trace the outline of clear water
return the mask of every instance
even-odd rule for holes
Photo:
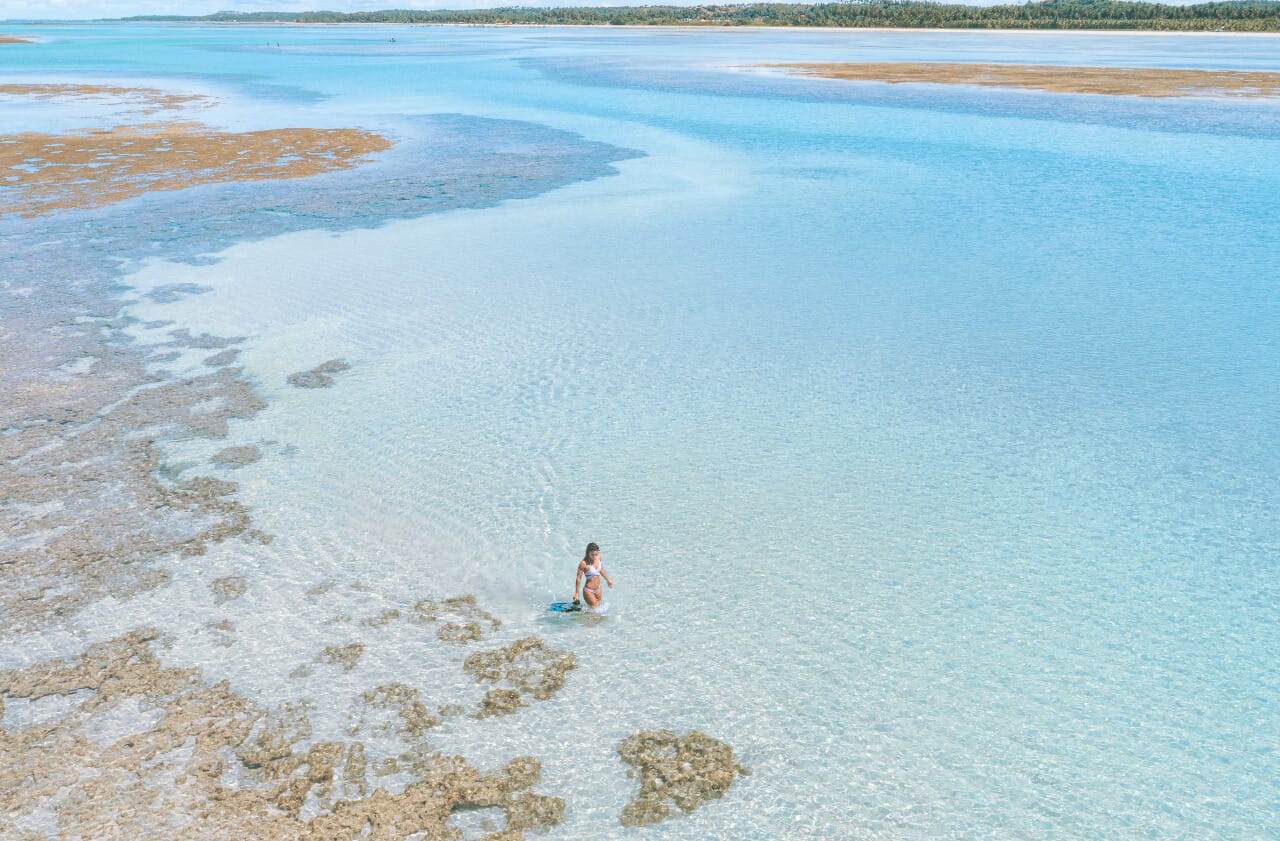
[[[370,629],[358,621],[429,594],[474,593],[518,635],[532,632],[575,651],[581,664],[561,696],[501,721],[451,720],[435,741],[486,766],[526,753],[544,760],[543,790],[569,801],[557,838],[1255,838],[1280,836],[1280,199],[1280,102],[1109,99],[959,88],[903,88],[781,78],[751,67],[783,60],[956,60],[1280,70],[1277,38],[1084,34],[71,26],[21,29],[49,38],[39,51],[0,50],[0,79],[141,80],[214,92],[224,103],[209,120],[235,128],[274,124],[402,126],[434,113],[523,121],[644,154],[615,164],[617,173],[497,205],[483,195],[457,209],[347,230],[237,230],[232,246],[199,216],[176,221],[182,235],[215,243],[216,261],[139,260],[125,282],[138,288],[193,281],[213,291],[169,304],[138,300],[132,314],[247,340],[242,359],[271,407],[233,428],[232,443],[259,443],[267,457],[231,475],[272,545],[218,547],[197,565],[175,561],[171,588],[84,614],[80,632],[103,637],[147,621],[176,632],[171,656],[268,703],[304,696],[321,703],[316,738],[341,730],[348,702],[365,687],[400,678],[445,701],[474,692],[447,651],[410,623]],[[720,801],[656,829],[624,830],[615,819],[633,789],[613,748],[638,728],[699,729],[730,742],[752,773]],[[576,557],[594,539],[616,583],[605,622],[547,620],[540,607],[569,595]],[[368,646],[358,669],[288,678],[322,646],[359,639]],[[355,366],[329,390],[294,390],[284,377],[336,356]],[[197,473],[222,442],[174,442],[168,467]],[[214,608],[207,582],[232,573],[250,579],[245,598]],[[234,647],[218,646],[203,623],[229,615],[237,624]],[[369,585],[316,599],[305,591],[328,579]]]

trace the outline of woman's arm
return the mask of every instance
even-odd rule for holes
[[[600,568],[601,575],[605,580],[609,587],[612,588],[613,586],[613,582],[605,571],[605,570],[602,564]]]
[[[573,596],[573,601],[579,601],[579,591],[584,572],[584,568],[585,564],[580,562],[575,580]]]

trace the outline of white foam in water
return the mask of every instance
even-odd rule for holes
[[[481,693],[427,626],[362,622],[422,598],[471,593],[505,621],[497,642],[535,633],[578,656],[564,692],[503,719],[449,718],[431,742],[487,768],[527,753],[544,762],[539,790],[565,797],[569,809],[554,838],[642,837],[616,820],[637,786],[615,754],[619,740],[641,729],[700,730],[728,742],[751,772],[723,797],[658,829],[667,838],[1259,837],[1276,833],[1280,691],[1276,678],[1277,399],[1274,298],[1280,143],[1169,125],[1148,132],[1130,125],[988,115],[973,103],[932,111],[816,99],[727,96],[542,78],[495,58],[480,83],[444,62],[432,96],[455,98],[482,116],[530,118],[648,153],[618,165],[620,174],[529,199],[340,233],[303,232],[235,246],[206,266],[151,261],[127,281],[139,288],[194,282],[212,291],[163,304],[140,297],[130,314],[207,333],[248,336],[239,359],[270,406],[219,441],[173,441],[165,461],[235,480],[269,546],[215,545],[199,563],[174,562],[171,585],[77,619],[93,637],[151,622],[174,633],[162,656],[272,705],[310,693],[317,741],[345,732],[359,690],[397,679],[431,689],[431,703],[474,703]],[[603,622],[545,613],[546,603],[570,598],[575,565],[587,541],[599,541],[614,587]],[[803,33],[697,35],[741,63],[771,49],[804,55]],[[286,377],[337,357],[352,364],[328,389],[294,389]],[[206,465],[227,444],[259,445],[265,457],[235,471]],[[592,67],[606,49],[557,31],[553,48]],[[659,64],[672,48],[655,33],[626,33],[628,50]],[[1034,48],[1011,35],[965,36],[977,54]],[[208,586],[230,574],[246,578],[246,595],[213,608]],[[354,670],[316,659],[324,645],[364,643]],[[1173,39],[1132,48],[1159,64],[1193,41]],[[1146,136],[1179,163],[1169,172],[1140,148]],[[1224,153],[1249,157],[1246,175],[1223,175]],[[902,36],[905,50],[933,56],[939,42]],[[234,647],[207,626],[220,618],[234,623]],[[313,80],[352,98],[351,79]],[[404,37],[448,41],[466,34],[415,31]],[[531,35],[496,41],[519,52]]]

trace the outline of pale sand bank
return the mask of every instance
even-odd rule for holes
[[[34,43],[34,39],[29,37],[9,35],[0,33],[0,44],[13,44]]]
[[[806,63],[768,64],[763,66],[815,77],[896,84],[919,83],[1005,87],[1060,93],[1156,97],[1217,96],[1261,98],[1280,96],[1280,73],[1150,68],[1086,67],[913,62],[909,63]]]

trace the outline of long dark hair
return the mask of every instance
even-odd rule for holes
[[[598,544],[592,542],[588,544],[584,553],[583,563],[591,565],[590,556],[592,552],[597,552],[601,549]]]

